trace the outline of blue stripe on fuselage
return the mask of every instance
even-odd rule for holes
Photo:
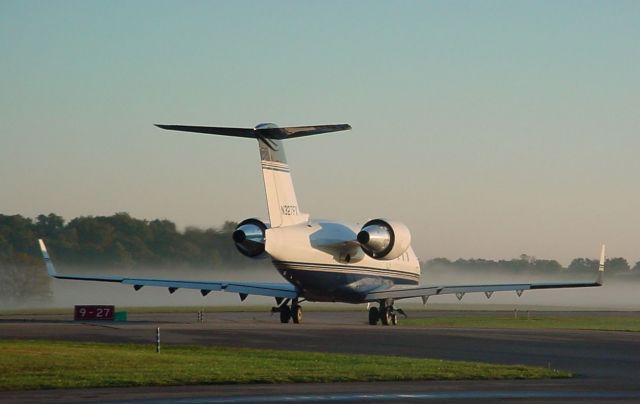
[[[285,279],[296,285],[300,289],[307,300],[324,301],[335,301],[353,303],[361,303],[366,294],[374,290],[379,291],[401,284],[408,285],[417,285],[419,280],[418,274],[395,270],[347,265],[341,265],[274,261],[273,264]]]

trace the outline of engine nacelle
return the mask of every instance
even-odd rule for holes
[[[397,258],[401,255],[409,248],[411,241],[411,235],[409,230],[403,223],[390,221],[383,219],[375,219],[367,222],[363,226],[357,237],[363,251],[369,256],[376,259],[388,260],[392,260]]]
[[[248,257],[255,258],[259,258],[264,255],[265,249],[265,234],[266,230],[269,226],[263,222],[257,219],[251,218],[243,221],[238,225],[232,235],[235,245],[239,252]]]

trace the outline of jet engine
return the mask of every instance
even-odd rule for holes
[[[409,247],[411,242],[411,235],[409,230],[404,224],[383,219],[373,219],[364,224],[361,230],[357,235],[357,239],[363,251],[369,256],[376,259],[387,260],[392,260],[397,258],[403,254]]]
[[[265,247],[265,234],[266,230],[269,226],[258,219],[250,218],[239,223],[232,235],[235,245],[239,252],[248,257],[255,258],[259,258],[264,255]]]

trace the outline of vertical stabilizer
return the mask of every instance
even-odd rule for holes
[[[283,144],[281,140],[258,138],[262,172],[266,195],[269,218],[271,227],[279,227],[308,222],[309,215],[301,213],[298,204],[292,180],[289,166],[287,163]]]
[[[347,124],[319,125],[312,126],[280,127],[271,123],[258,124],[255,128],[239,128],[156,124],[159,128],[170,130],[246,138],[258,138],[262,169],[271,228],[292,225],[307,222],[309,216],[300,212],[294,190],[289,167],[286,161],[282,139],[295,138],[339,131],[350,130],[351,126]]]

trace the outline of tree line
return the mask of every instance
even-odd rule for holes
[[[422,267],[431,272],[444,272],[459,271],[466,273],[504,273],[528,275],[555,275],[560,274],[573,277],[589,274],[596,275],[600,260],[587,258],[574,258],[568,266],[564,268],[557,260],[540,259],[524,254],[518,258],[507,260],[463,259],[451,260],[444,258],[435,258],[422,263]],[[606,258],[605,265],[606,277],[612,277],[623,276],[640,278],[640,260],[632,268],[624,257]]]
[[[201,229],[189,226],[183,231],[179,231],[174,223],[168,220],[144,220],[133,218],[128,213],[117,213],[111,216],[88,216],[78,217],[66,222],[61,216],[51,213],[47,215],[40,215],[33,219],[17,215],[0,215],[0,263],[10,259],[18,254],[24,254],[34,257],[41,256],[36,243],[38,238],[45,239],[48,247],[56,263],[68,267],[85,267],[134,269],[140,267],[167,268],[185,267],[196,268],[215,268],[222,265],[236,267],[250,264],[251,260],[238,254],[233,243],[231,235],[237,224],[228,220],[219,228]]]
[[[62,216],[51,213],[39,215],[34,219],[17,215],[0,215],[0,302],[18,302],[34,296],[44,300],[50,294],[49,279],[45,273],[37,243],[38,238],[45,239],[53,258],[58,266],[66,269],[81,268],[85,270],[109,268],[118,268],[130,270],[147,267],[156,269],[171,268],[199,268],[208,269],[251,266],[265,263],[247,258],[237,252],[231,236],[236,226],[236,222],[226,221],[221,227],[204,229],[188,227],[180,232],[174,222],[164,219],[146,220],[133,218],[128,213],[119,213],[109,216],[84,216],[75,218],[67,222]],[[529,275],[533,274],[550,275],[561,273],[567,275],[580,275],[597,272],[598,261],[590,258],[575,258],[566,269],[555,260],[539,259],[526,255],[509,260],[461,259],[452,261],[445,258],[435,258],[422,263],[424,272],[429,273],[460,271],[479,274],[488,271]],[[631,267],[626,259],[620,257],[607,259],[606,270],[609,276],[619,275],[640,277],[640,261]]]
[[[75,218],[67,222],[61,216],[51,213],[47,215],[42,214],[33,219],[19,215],[0,215],[0,305],[46,302],[51,297],[50,280],[43,268],[43,263],[37,242],[38,238],[45,239],[49,250],[57,266],[66,272],[80,268],[84,271],[116,268],[135,271],[136,268],[151,267],[156,269],[237,267],[255,265],[254,261],[237,253],[231,235],[237,224],[233,222],[225,222],[221,228],[202,229],[191,227],[179,232],[174,223],[168,220],[143,220],[132,218],[128,213],[117,213],[111,216],[87,216]]]
[[[37,246],[37,238],[44,238],[57,263],[70,267],[102,267],[132,269],[140,267],[167,268],[185,267],[198,268],[237,267],[250,265],[256,261],[238,254],[231,237],[237,223],[227,220],[221,227],[202,229],[191,226],[180,232],[174,222],[164,219],[147,220],[134,218],[123,212],[108,216],[84,216],[75,218],[67,222],[61,216],[51,213],[47,215],[41,214],[34,219],[17,215],[0,215],[0,264],[28,262],[31,258],[40,260],[40,253]],[[435,258],[422,263],[425,268],[455,268],[472,271],[497,270],[524,272],[553,273],[558,271],[579,272],[595,272],[599,261],[588,258],[575,258],[566,269],[556,260],[539,259],[524,254],[517,258],[508,260],[464,259],[450,260],[446,258]],[[625,258],[608,258],[606,266],[608,274],[640,272],[640,260],[632,268]]]

